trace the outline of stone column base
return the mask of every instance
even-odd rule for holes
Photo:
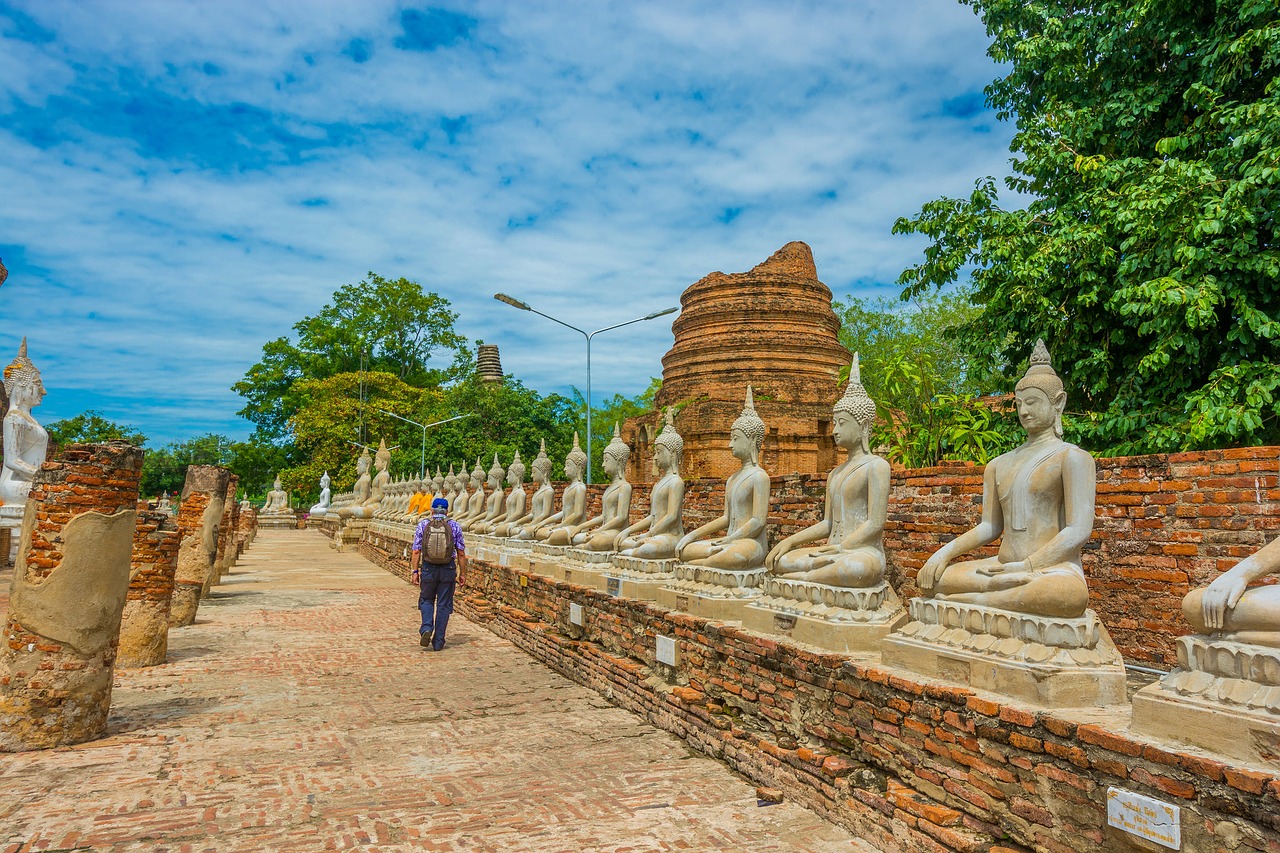
[[[900,667],[925,676],[996,693],[1044,707],[1057,708],[1123,704],[1126,699],[1126,679],[1122,658],[1096,614],[1090,610],[1078,618],[1054,618],[1031,616],[987,607],[937,599],[915,599],[910,601],[910,621],[881,642],[882,660],[885,665]]]
[[[281,516],[259,516],[258,525],[260,529],[297,529],[297,521],[296,517],[292,516],[285,517]]]
[[[674,569],[678,561],[674,559],[649,559],[626,556],[615,556],[611,568],[604,573],[602,590],[611,595],[646,601],[657,601],[658,590],[675,580]]]
[[[762,633],[782,635],[818,647],[841,652],[877,652],[882,639],[907,621],[907,615],[894,591],[885,583],[865,589],[843,588],[804,581],[766,577],[761,598],[745,607],[742,618],[743,626]]]
[[[1178,667],[1159,682],[1145,687],[1134,696],[1132,730],[1140,733],[1209,750],[1229,758],[1265,766],[1273,772],[1280,768],[1280,650],[1201,635],[1190,635],[1177,639]]]
[[[334,546],[339,552],[351,552],[357,550],[363,534],[370,522],[366,520],[356,520],[352,519],[345,522],[339,529],[335,535]]]
[[[657,591],[657,603],[662,606],[682,611],[696,616],[723,621],[740,621],[745,607],[760,596],[762,583],[767,575],[767,569],[761,568],[739,571],[723,570],[677,562],[674,572],[676,578]]]

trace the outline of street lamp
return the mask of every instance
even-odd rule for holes
[[[378,409],[378,411],[419,427],[423,430],[420,463],[420,480],[425,476],[425,446],[426,430],[430,427],[446,423],[471,416],[472,413],[467,413],[425,425],[386,410]]]
[[[592,434],[591,429],[591,341],[595,335],[635,323],[651,320],[679,311],[679,306],[654,312],[644,316],[602,328],[589,333],[579,328],[535,309],[524,302],[503,293],[496,293],[494,299],[521,310],[532,312],[582,334],[586,340],[586,442],[587,465],[585,480],[587,484],[591,483]]]

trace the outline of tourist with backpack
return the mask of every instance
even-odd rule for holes
[[[456,522],[446,517],[449,502],[441,496],[432,501],[430,515],[419,522],[416,528],[412,546],[411,565],[413,580],[420,584],[419,609],[421,614],[420,645],[438,651],[444,647],[447,624],[452,611],[455,586],[465,584],[466,556],[462,530]]]

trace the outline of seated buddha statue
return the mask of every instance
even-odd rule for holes
[[[504,513],[499,522],[494,525],[492,535],[505,538],[512,536],[531,518],[526,512],[527,496],[524,485],[525,466],[517,450],[507,472],[507,481],[510,487],[504,503]]]
[[[725,486],[725,509],[721,516],[685,535],[676,545],[680,558],[685,563],[727,570],[748,570],[762,566],[766,554],[767,520],[769,509],[770,477],[757,463],[765,434],[765,425],[754,409],[752,388],[748,384],[744,409],[730,429],[730,449],[741,468],[729,477]],[[726,535],[711,540],[702,537],[722,532]]]
[[[680,465],[684,446],[682,438],[675,429],[672,408],[667,407],[664,427],[654,442],[653,468],[657,478],[650,495],[650,514],[622,531],[618,545],[619,555],[648,559],[671,559],[677,555],[676,545],[684,534],[682,517],[685,483],[680,473]]]
[[[620,534],[629,521],[632,486],[626,479],[626,466],[631,450],[621,439],[619,425],[615,422],[612,440],[604,449],[602,456],[604,470],[611,480],[603,495],[600,515],[587,519],[573,529],[572,544],[591,551],[613,551]]]
[[[846,391],[833,407],[832,428],[834,443],[847,452],[847,459],[828,474],[823,520],[778,542],[766,558],[765,565],[774,576],[848,588],[860,588],[878,585],[883,579],[886,564],[882,541],[887,512],[890,483],[890,465],[870,452],[869,435],[876,416],[876,407],[861,383],[858,356],[855,352]],[[826,540],[824,545],[809,545],[819,540]]]
[[[318,502],[309,509],[309,515],[316,517],[324,517],[328,512],[331,501],[331,479],[326,469],[319,481],[321,489]]]
[[[273,488],[268,493],[265,503],[258,514],[263,517],[292,515],[289,505],[289,497],[287,492],[283,490],[281,477],[278,473],[274,479]]]
[[[566,546],[572,544],[573,530],[586,518],[587,496],[587,489],[582,480],[587,460],[586,455],[580,447],[578,433],[574,432],[573,445],[564,462],[565,475],[569,482],[562,493],[560,511],[552,515],[536,530],[534,537],[553,546]]]
[[[9,399],[9,408],[3,419],[3,466],[0,470],[0,503],[17,511],[15,517],[21,518],[34,475],[46,459],[49,435],[30,411],[44,399],[45,391],[39,371],[28,357],[25,336],[14,361],[3,370],[3,384]]]
[[[978,525],[942,546],[923,565],[916,580],[923,596],[993,607],[1027,615],[1057,618],[1083,617],[1088,603],[1088,591],[1082,566],[1081,551],[1091,534],[1094,520],[1096,477],[1094,460],[1087,452],[1062,440],[1061,418],[1066,402],[1064,386],[1052,367],[1044,341],[1037,341],[1027,372],[1015,388],[1015,403],[1019,421],[1028,434],[1023,445],[990,461],[984,472],[982,516]],[[954,563],[953,559],[994,541],[1001,538],[998,556]]]
[[[462,516],[457,520],[463,530],[470,532],[473,524],[477,523],[484,515],[486,497],[484,489],[486,474],[477,456],[476,464],[470,474],[469,481],[471,489],[467,504],[462,510]]]
[[[368,473],[368,453],[366,447],[360,460],[363,464],[363,472],[359,463],[356,470],[360,473],[356,486],[356,498],[352,504],[338,510],[339,518],[369,520],[380,507],[386,486],[390,479],[388,468],[390,460],[390,452],[382,439],[374,458],[374,463],[377,473],[370,480]],[[361,494],[367,495],[363,500],[358,499]]]
[[[482,535],[488,535],[501,520],[505,510],[504,492],[502,487],[505,471],[498,459],[498,455],[495,451],[493,464],[488,472],[487,483],[491,489],[485,501],[485,507],[483,515],[470,526],[469,531]]]
[[[532,478],[536,488],[530,500],[530,511],[526,521],[511,535],[522,540],[530,540],[535,538],[536,531],[552,516],[554,508],[554,488],[551,483],[552,463],[546,454],[545,440],[541,440],[539,454],[531,464]]]

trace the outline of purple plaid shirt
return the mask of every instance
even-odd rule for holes
[[[443,517],[443,514],[437,515],[433,515],[420,521],[415,530],[412,547],[412,551],[419,553],[422,549],[422,544],[425,531],[431,519]],[[456,553],[465,554],[465,543],[460,526],[453,519],[446,519],[446,524],[451,532]]]

